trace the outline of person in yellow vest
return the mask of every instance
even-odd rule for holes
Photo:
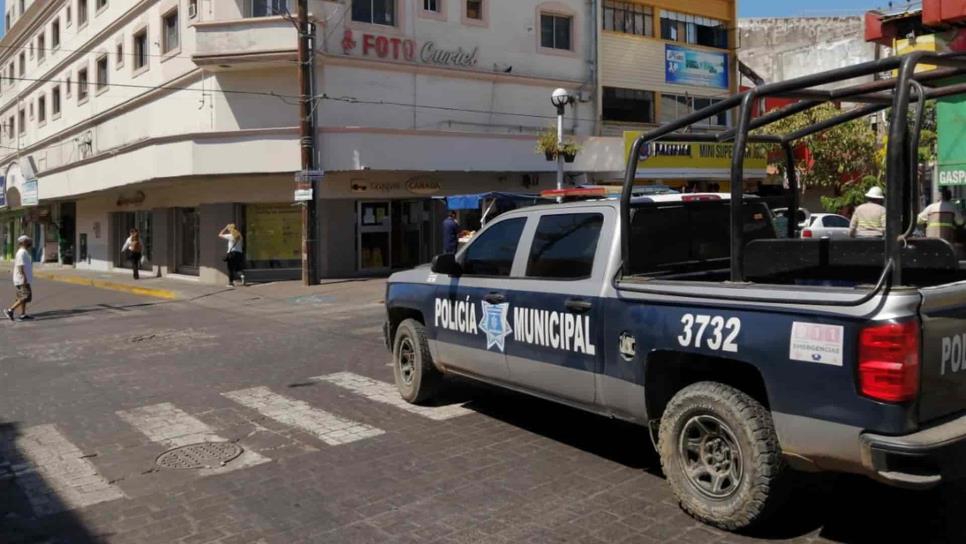
[[[949,189],[943,187],[940,200],[926,207],[918,217],[918,224],[926,226],[926,238],[940,238],[952,243],[956,243],[956,228],[965,224],[960,210],[951,202],[952,195]]]
[[[882,204],[885,197],[881,188],[876,186],[871,188],[865,195],[867,202],[857,207],[852,216],[849,232],[851,238],[875,238],[884,236],[886,224],[886,209]]]

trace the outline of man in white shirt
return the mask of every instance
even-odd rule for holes
[[[21,321],[34,319],[27,314],[27,304],[32,301],[32,292],[31,288],[32,280],[32,258],[28,250],[32,247],[32,240],[27,236],[22,236],[18,238],[18,244],[19,248],[15,256],[13,272],[13,281],[16,291],[16,302],[4,312],[8,318],[12,321],[14,320],[14,313],[17,308],[20,308],[20,319]]]
[[[926,225],[926,238],[940,238],[952,243],[956,243],[956,232],[958,227],[964,225],[964,219],[959,209],[951,202],[952,194],[948,188],[942,188],[940,200],[926,207],[918,217],[918,225]]]

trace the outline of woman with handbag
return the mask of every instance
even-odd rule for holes
[[[241,233],[237,228],[235,224],[228,224],[219,233],[219,237],[227,241],[227,251],[224,260],[227,264],[229,280],[228,287],[235,287],[235,279],[242,270],[244,265],[243,242],[243,238]]]
[[[132,228],[129,233],[129,236],[122,247],[122,255],[126,255],[127,260],[131,262],[134,280],[139,280],[139,269],[142,256],[143,247],[140,238],[138,229]]]

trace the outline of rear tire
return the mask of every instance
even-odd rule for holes
[[[398,390],[403,399],[414,404],[425,402],[436,395],[442,383],[442,375],[433,362],[426,337],[424,325],[413,319],[406,319],[397,327],[393,347],[393,365],[395,381]]]
[[[663,469],[669,483],[682,508],[696,519],[713,526],[732,531],[749,527],[765,520],[781,502],[787,489],[787,472],[772,419],[767,409],[748,395],[732,387],[717,382],[699,382],[683,389],[674,396],[666,408],[660,425],[659,448]]]

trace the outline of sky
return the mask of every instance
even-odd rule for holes
[[[796,2],[788,0],[738,0],[739,17],[770,17],[859,15],[870,9],[874,9],[888,5],[888,0],[810,0],[806,2]],[[892,3],[896,6],[905,4],[904,0],[897,0]]]

